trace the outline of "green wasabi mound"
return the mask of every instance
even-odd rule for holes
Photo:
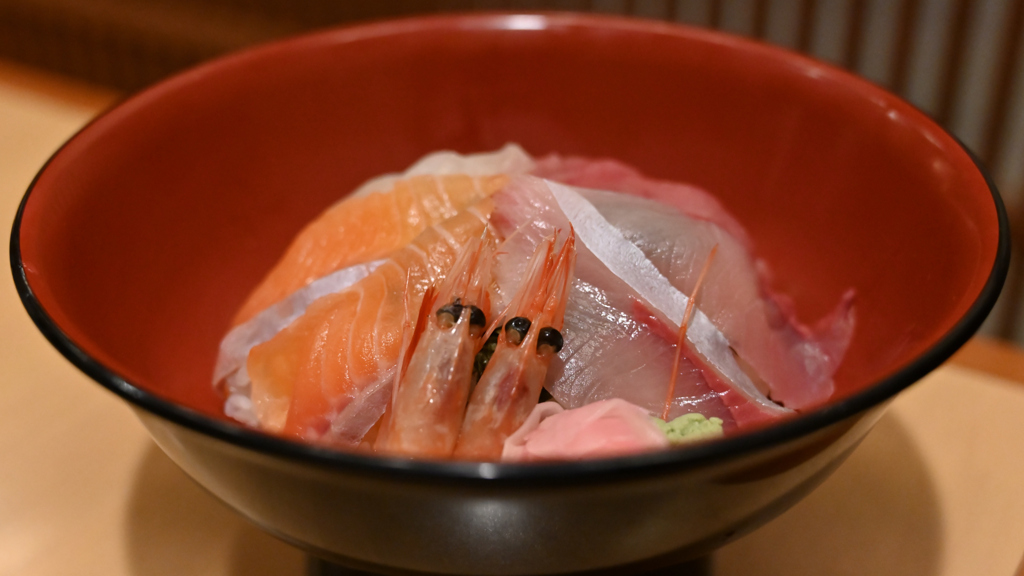
[[[721,437],[723,433],[723,421],[717,417],[707,418],[703,415],[698,413],[690,413],[678,417],[668,422],[656,417],[651,418],[672,444],[682,444]]]

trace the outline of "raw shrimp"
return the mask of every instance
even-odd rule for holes
[[[489,308],[486,288],[490,281],[489,268],[493,247],[491,238],[480,238],[467,247],[436,293],[430,290],[424,298],[415,328],[409,344],[413,351],[407,366],[401,370],[386,428],[375,445],[377,451],[398,455],[441,458],[451,457],[460,430],[471,386],[474,360],[482,345],[486,326],[486,312]]]
[[[454,454],[456,458],[494,460],[500,458],[505,439],[521,426],[537,403],[550,363],[562,346],[561,330],[568,291],[571,286],[575,261],[575,234],[571,229],[557,256],[553,256],[555,237],[550,237],[539,244],[529,264],[528,272],[519,290],[501,319],[509,318],[499,335],[495,351],[472,394]]]

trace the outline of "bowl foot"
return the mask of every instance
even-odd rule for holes
[[[712,576],[712,563],[709,555],[669,567],[643,573],[642,576]],[[368,572],[345,567],[313,556],[308,556],[306,576],[376,576],[376,573]]]

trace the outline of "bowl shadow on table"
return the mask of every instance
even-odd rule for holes
[[[787,512],[755,532],[714,553],[711,573],[720,576],[755,574],[849,574],[878,576],[911,574],[925,576],[939,574],[942,562],[942,509],[928,469],[913,438],[897,415],[890,410],[879,422],[849,459],[818,489]]]
[[[815,492],[773,522],[717,552],[712,558],[653,572],[649,576],[696,576],[701,575],[792,574],[937,575],[941,558],[941,510],[929,473],[909,432],[894,413],[889,412],[843,466]],[[131,570],[136,576],[159,576],[185,574],[223,574],[227,576],[354,576],[362,574],[308,560],[302,552],[260,531],[202,489],[162,453],[155,445],[150,445],[138,467],[125,523]]]
[[[150,444],[138,466],[124,522],[131,574],[138,576],[179,576],[185,574],[236,576],[301,576],[305,574],[306,554],[264,532],[227,507],[192,480],[154,444]]]

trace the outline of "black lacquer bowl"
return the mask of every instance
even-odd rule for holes
[[[623,573],[699,556],[772,518],[813,489],[851,452],[880,416],[887,400],[937,366],[970,337],[991,308],[1005,277],[1009,253],[1007,222],[997,192],[963,146],[913,107],[860,79],[794,54],[737,38],[654,22],[571,15],[481,15],[422,18],[333,30],[240,53],[182,74],[128,99],[81,131],[48,162],[26,195],[12,235],[12,266],[23,301],[38,326],[58,349],[95,380],[129,402],[168,455],[209,491],[265,529],[298,546],[342,564],[390,573],[487,574],[559,574],[601,569]],[[694,183],[716,193],[747,228],[803,319],[819,318],[850,287],[856,288],[858,321],[855,338],[837,376],[834,402],[781,425],[712,443],[637,457],[531,466],[407,461],[334,452],[262,435],[227,421],[209,381],[217,346],[235,309],[303,224],[369,176],[401,169],[427,151],[447,148],[466,152],[495,149],[512,140],[533,152],[616,157],[656,177]]]

